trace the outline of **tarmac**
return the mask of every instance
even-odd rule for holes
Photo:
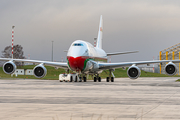
[[[24,80],[6,80],[0,79],[0,120],[180,120],[180,82],[175,82],[178,78],[173,77],[157,78],[145,78],[141,77],[135,80],[132,80],[128,78],[115,78],[115,82],[111,82],[107,83],[104,78],[101,82],[86,81],[86,83],[82,82],[73,83],[67,82],[60,82],[57,80],[32,80],[28,79]]]

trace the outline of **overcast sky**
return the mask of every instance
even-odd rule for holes
[[[84,40],[93,43],[94,41],[94,37],[97,37],[100,15],[103,15],[104,24],[103,37],[103,49],[107,52],[130,51],[138,50],[140,53],[112,57],[112,62],[130,61],[147,60],[152,60],[153,56],[157,59],[159,51],[176,44],[180,42],[180,0],[0,0],[0,51],[2,51],[6,46],[11,45],[11,33],[12,25],[15,25],[15,33],[14,44],[19,44],[23,46],[25,57],[29,54],[31,59],[46,60],[51,60],[52,41],[54,41],[54,60],[60,61],[62,57],[66,59],[66,53],[62,50],[67,50],[72,42],[78,39]]]

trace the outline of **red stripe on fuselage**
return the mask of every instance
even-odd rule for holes
[[[84,64],[85,60],[89,58],[89,57],[84,56],[86,57],[82,56],[84,57],[72,57],[71,56],[67,57],[67,58],[69,62],[69,65],[72,70],[77,71],[79,70],[82,71],[84,67]]]
[[[68,56],[67,58],[69,63],[69,67],[74,71],[80,71],[78,70],[82,71],[83,70],[85,66],[84,67],[86,59],[90,59],[88,58],[95,60],[96,61],[107,62],[107,59],[105,58],[96,57],[92,58],[94,57],[84,56],[76,57]]]

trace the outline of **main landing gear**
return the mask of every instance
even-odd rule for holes
[[[107,77],[106,80],[106,82],[114,82],[114,77],[110,77],[110,80],[109,77]],[[101,82],[101,77],[94,77],[94,82]]]
[[[106,82],[110,82],[108,81],[114,82],[114,77],[111,77],[110,80],[108,76],[106,79]]]
[[[114,82],[114,75],[113,75],[112,71],[113,70],[109,70],[109,77],[106,78],[106,82]],[[94,82],[101,82],[101,77],[99,77],[99,74],[96,74],[94,78]],[[111,77],[111,75],[112,73],[113,77]]]
[[[101,82],[101,77],[94,77],[94,82]]]
[[[82,81],[86,82],[87,80],[87,78],[85,77],[79,77],[80,81],[79,79],[79,82],[84,82]]]
[[[114,82],[114,77],[115,77],[112,71],[114,71],[114,70],[112,70],[111,69],[109,70],[109,77],[106,78],[106,82],[112,81],[111,82]],[[111,75],[113,75],[111,76]],[[113,77],[112,76],[113,76]]]

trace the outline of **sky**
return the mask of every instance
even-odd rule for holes
[[[30,59],[37,60],[51,60],[52,52],[52,42],[53,40],[54,52],[54,60],[61,61],[62,59],[66,60],[66,52],[63,50],[68,50],[72,42],[76,40],[84,40],[93,44],[96,37],[97,38],[100,15],[103,15],[103,49],[107,52],[139,51],[138,53],[116,56],[112,56],[111,61],[112,62],[137,61],[152,60],[153,58],[158,59],[159,51],[176,44],[180,42],[180,0],[0,0],[0,51],[2,51],[6,46],[11,45],[11,40],[12,26],[15,25],[14,44],[20,44],[23,48],[25,57],[26,56],[30,55]]]

